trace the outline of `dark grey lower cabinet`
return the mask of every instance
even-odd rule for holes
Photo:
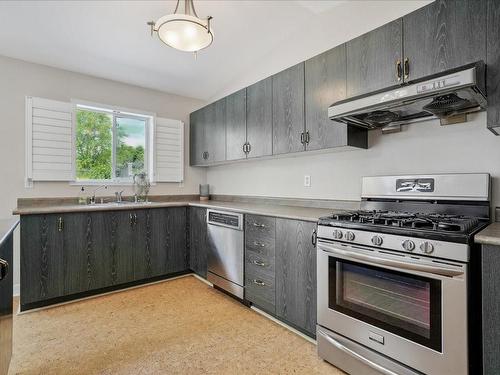
[[[59,299],[103,289],[182,272],[188,270],[186,240],[186,207],[141,210],[69,213],[58,215],[29,215],[21,217],[21,308],[24,309],[54,302]]]
[[[198,207],[189,207],[189,233],[190,237],[189,246],[189,268],[200,276],[206,278],[207,276],[207,251],[208,247],[207,234],[206,209]]]
[[[316,325],[316,250],[312,242],[312,235],[316,227],[315,223],[294,220],[276,219],[276,258],[275,262],[276,274],[276,315],[285,321],[315,337]]]

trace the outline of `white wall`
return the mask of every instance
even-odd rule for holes
[[[25,95],[35,96],[62,101],[69,101],[74,98],[105,104],[154,112],[161,117],[183,120],[187,127],[190,112],[202,106],[204,102],[198,100],[84,75],[0,56],[0,112],[1,116],[0,131],[0,174],[1,178],[0,189],[0,217],[9,217],[16,206],[16,200],[20,197],[36,197],[77,196],[80,186],[71,186],[65,182],[59,183],[35,182],[32,189],[24,188],[25,132]],[[152,187],[151,194],[197,194],[199,183],[206,180],[206,170],[188,167],[189,144],[188,133],[186,130],[185,151],[186,166],[184,183],[161,183]],[[18,245],[15,254],[16,269],[18,270],[19,262]],[[114,189],[111,187],[102,194],[112,195]],[[125,194],[132,194],[131,187],[125,187]],[[15,283],[18,283],[18,272],[15,272]]]
[[[306,153],[301,156],[267,160],[246,161],[235,164],[213,167],[208,170],[207,179],[213,193],[221,194],[249,195],[352,200],[359,200],[361,177],[375,175],[480,172],[489,172],[493,178],[493,201],[496,206],[500,206],[500,137],[492,134],[486,127],[486,113],[471,116],[472,121],[464,124],[440,126],[438,120],[405,126],[401,133],[383,135],[378,131],[370,131],[369,136],[369,149],[312,155]],[[303,187],[303,181],[306,174],[311,176],[311,187]]]

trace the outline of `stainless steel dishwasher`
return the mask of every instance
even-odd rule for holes
[[[209,245],[208,248],[208,281],[234,295],[243,299],[244,283],[244,249],[243,214],[208,209],[207,214],[208,238]]]

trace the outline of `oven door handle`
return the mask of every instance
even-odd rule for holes
[[[421,264],[410,262],[404,262],[383,258],[375,257],[368,255],[352,252],[345,251],[322,243],[318,243],[318,248],[325,252],[342,256],[344,257],[362,261],[369,263],[373,265],[396,267],[402,269],[434,274],[442,276],[453,277],[462,275],[466,272],[462,270]]]
[[[350,356],[356,359],[370,367],[385,375],[398,375],[398,374],[370,360],[350,349],[331,337],[331,336],[321,330],[318,329],[318,333],[331,344],[341,351]]]

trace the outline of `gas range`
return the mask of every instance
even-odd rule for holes
[[[362,183],[362,198],[360,210],[335,212],[319,219],[317,232],[318,344],[318,355],[349,373],[425,374],[434,375],[467,375],[475,372],[477,361],[471,349],[481,340],[475,334],[478,318],[471,319],[468,307],[472,302],[477,309],[478,302],[469,300],[471,290],[478,291],[477,258],[471,255],[474,234],[489,224],[490,178],[488,174],[364,177]]]

